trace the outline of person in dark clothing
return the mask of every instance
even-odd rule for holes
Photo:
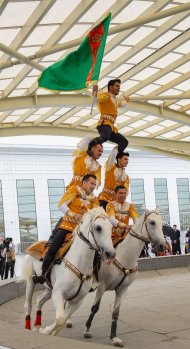
[[[0,237],[0,277],[3,281],[4,276],[5,262],[5,258],[3,257],[4,243],[4,238]]]
[[[171,236],[172,247],[173,255],[180,254],[181,254],[180,238],[180,230],[177,229],[177,225],[173,225],[173,229],[174,231],[172,235]]]

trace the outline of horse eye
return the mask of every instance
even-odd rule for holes
[[[100,232],[102,231],[102,227],[99,225],[97,225],[96,228],[97,231]]]
[[[151,220],[150,223],[151,225],[155,225],[155,221]]]

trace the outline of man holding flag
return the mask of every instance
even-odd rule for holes
[[[100,118],[98,122],[97,129],[100,135],[96,140],[102,144],[108,140],[117,144],[118,144],[118,153],[122,153],[127,146],[128,145],[128,141],[122,134],[118,133],[118,131],[114,124],[117,117],[117,111],[118,107],[121,107],[123,103],[122,99],[116,98],[120,91],[120,87],[121,81],[120,79],[113,79],[108,82],[108,92],[98,93],[97,98],[98,108],[100,112]],[[98,86],[94,84],[93,89],[93,94],[97,94],[98,90]],[[123,95],[126,102],[128,102],[129,98]]]

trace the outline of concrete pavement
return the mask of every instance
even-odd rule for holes
[[[124,341],[126,348],[131,349],[190,349],[190,267],[183,268],[165,269],[154,271],[148,271],[140,272],[138,277],[130,287],[126,296],[122,304],[118,326],[118,336]],[[83,333],[85,329],[85,322],[90,311],[91,306],[93,302],[94,294],[88,294],[79,310],[73,315],[73,328],[63,330],[58,337],[48,337],[33,333],[29,333],[23,330],[24,322],[24,296],[19,297],[0,306],[0,344],[8,347],[23,349],[29,348],[50,349],[56,342],[56,349],[62,348],[100,348],[109,345],[109,339],[111,320],[111,314],[114,297],[114,292],[106,292],[103,298],[101,308],[94,321],[92,328],[93,339],[87,340],[83,339]],[[48,324],[54,320],[54,307],[50,300],[44,307],[43,318],[43,325]],[[36,291],[34,301],[37,295],[42,291]],[[14,332],[10,337],[10,330]],[[67,341],[68,337],[72,341]],[[24,340],[24,344],[22,346],[22,340]]]

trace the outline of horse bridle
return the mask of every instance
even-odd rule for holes
[[[90,240],[86,238],[80,229],[80,224],[77,231],[77,235],[87,244],[90,248],[91,249],[99,253],[100,254],[104,253],[103,252],[99,245],[98,244],[94,235],[93,231],[91,227],[92,227],[92,223],[93,223],[97,220],[95,219],[101,218],[105,220],[106,218],[106,216],[104,215],[100,215],[96,217],[91,219],[91,220],[88,232],[88,237],[91,232],[91,234],[94,240],[95,244],[95,246],[89,241]]]
[[[147,220],[148,216],[152,214],[152,213],[156,213],[158,216],[158,213],[154,210],[151,211],[147,214],[145,214],[141,229],[141,233],[144,225],[145,225],[146,231],[149,238],[150,239],[147,239],[143,237],[136,232],[135,231],[133,228],[130,229],[129,234],[134,237],[146,243],[152,242],[152,240],[148,231],[147,222]]]

